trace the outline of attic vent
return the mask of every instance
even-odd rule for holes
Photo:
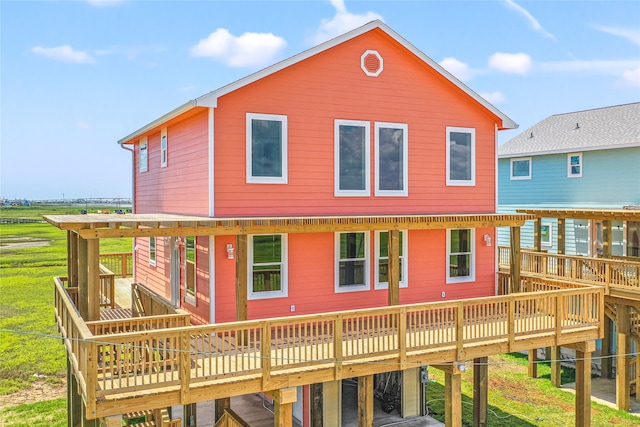
[[[361,67],[364,72],[367,76],[376,77],[383,71],[383,59],[377,51],[373,50],[367,50],[362,54],[361,59]]]

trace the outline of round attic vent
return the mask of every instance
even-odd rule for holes
[[[367,76],[376,77],[383,71],[383,59],[377,51],[373,50],[367,50],[362,54],[361,59],[361,67],[364,72]]]

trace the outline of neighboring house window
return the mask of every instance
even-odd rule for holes
[[[256,114],[246,113],[246,145],[246,165],[247,183],[257,183],[286,184],[288,179],[287,170],[287,117],[279,115]]]
[[[334,174],[335,184],[334,195],[339,196],[370,196],[370,127],[369,122],[340,120],[335,120]]]
[[[447,173],[446,184],[453,186],[471,186],[475,185],[475,129],[469,128],[446,127],[446,139],[447,143],[446,154],[446,167]]]
[[[404,124],[384,123],[375,123],[375,163],[376,185],[375,192],[376,196],[408,196],[408,172],[407,167],[408,155],[408,125]]]
[[[335,234],[336,267],[335,292],[346,292],[364,290],[370,289],[369,280],[369,264],[368,260],[369,248],[369,232],[345,232]]]
[[[167,167],[168,161],[168,150],[167,129],[165,128],[161,130],[161,142],[160,146],[161,150],[161,167]]]
[[[544,223],[542,224],[541,225],[541,245],[544,246],[552,246],[553,233],[552,230],[552,224],[550,223]]]
[[[156,258],[157,254],[156,247],[156,237],[150,237],[149,240],[149,264],[153,266],[157,265],[156,264]]]
[[[474,266],[475,262],[474,257],[475,242],[473,229],[449,229],[447,239],[447,283],[469,282],[475,280],[475,275]]]
[[[389,263],[388,250],[388,239],[389,233],[385,231],[376,231],[375,254],[376,254],[375,269],[375,289],[388,289],[388,267]],[[399,240],[400,287],[407,287],[408,282],[407,277],[407,231],[400,231],[399,236]]]
[[[248,257],[249,261],[248,266],[248,284],[249,290],[248,295],[249,299],[259,299],[266,298],[285,297],[288,295],[287,282],[287,234],[277,234],[275,235],[253,235],[248,237]]]
[[[195,305],[196,299],[196,284],[197,278],[196,271],[196,238],[193,236],[187,236],[185,239],[185,269],[186,273],[185,288],[185,300]]]
[[[148,169],[148,148],[147,139],[146,137],[142,139],[141,140],[139,151],[139,172],[146,172]]]
[[[568,154],[567,158],[568,162],[568,177],[571,178],[582,177],[582,156],[581,152],[576,154]]]
[[[526,158],[511,159],[511,180],[530,180],[532,176],[532,163],[531,156]]]

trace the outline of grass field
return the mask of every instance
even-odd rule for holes
[[[54,323],[53,298],[53,276],[66,274],[66,233],[46,224],[0,224],[0,361],[0,396],[30,387],[33,381],[45,381],[63,386],[66,370],[65,354]],[[527,358],[522,355],[502,355],[491,358],[489,372],[489,425],[493,427],[567,426],[574,425],[574,396],[550,385],[550,368],[544,364],[539,367],[539,375],[543,378],[533,379],[527,378]],[[39,426],[66,426],[66,399],[53,399],[8,407],[0,409],[0,427]],[[629,414],[593,403],[592,410],[593,426],[614,426],[628,427],[640,425],[640,419]],[[439,370],[431,368],[429,372],[432,382],[428,383],[429,414],[443,421],[444,405],[444,378]],[[24,208],[0,208],[0,217],[41,218],[43,214],[78,214],[83,207],[38,207]],[[472,370],[463,373],[463,426],[472,425]],[[131,245],[128,239],[105,239],[101,244],[101,253],[131,251]],[[572,382],[573,371],[563,367],[563,382]]]

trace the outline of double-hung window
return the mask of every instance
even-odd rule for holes
[[[408,196],[408,174],[407,169],[408,155],[408,125],[404,124],[384,123],[375,122],[375,169],[376,183],[375,196]]]
[[[475,280],[475,259],[474,255],[475,247],[475,229],[449,229],[447,237],[447,283],[469,282]]]
[[[335,292],[344,292],[366,290],[370,290],[369,273],[369,232],[345,232],[335,234],[335,251],[337,260],[336,264],[337,266],[335,274]]]
[[[475,186],[475,129],[471,128],[446,127],[446,139],[447,143],[446,150],[446,185],[451,186]]]
[[[288,296],[287,279],[287,234],[276,234],[274,235],[254,235],[248,236],[248,257],[249,261],[248,266],[248,295],[249,299],[257,299],[283,297]]]
[[[149,240],[149,264],[153,266],[156,266],[157,253],[156,244],[156,237],[150,237]]]
[[[148,169],[148,147],[147,138],[145,137],[140,140],[139,151],[139,172],[146,172]]]
[[[168,148],[167,129],[163,128],[161,131],[160,158],[161,156],[161,167],[167,167],[168,163]]]
[[[287,159],[287,117],[280,115],[257,114],[247,113],[246,118],[246,183],[286,184],[288,180]]]
[[[334,171],[334,195],[339,196],[370,196],[370,122],[359,121],[335,120]]]
[[[567,158],[568,174],[568,178],[575,178],[582,177],[582,153],[574,153],[572,154],[568,154]]]
[[[553,227],[551,223],[542,223],[541,226],[541,245],[544,246],[552,246],[553,240]]]
[[[510,164],[510,168],[511,172],[510,177],[511,180],[530,180],[532,176],[531,157],[511,159]]]
[[[194,305],[196,301],[196,285],[197,281],[196,266],[196,238],[193,236],[187,236],[185,239],[185,270],[186,274],[185,287],[185,300]]]
[[[376,257],[374,270],[375,278],[375,289],[388,289],[389,247],[389,233],[386,231],[376,231],[375,250]],[[399,282],[400,287],[407,287],[408,283],[407,276],[407,231],[399,231]]]

